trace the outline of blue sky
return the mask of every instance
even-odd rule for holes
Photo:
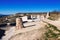
[[[12,14],[20,12],[47,12],[55,10],[60,10],[60,0],[0,0],[0,14]]]

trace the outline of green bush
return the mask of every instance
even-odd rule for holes
[[[60,30],[58,29],[57,28],[57,27],[50,24],[47,24],[50,26],[46,26],[47,30],[45,33],[45,40],[48,40],[50,38],[56,39],[60,36]],[[59,33],[55,34],[57,33],[54,33],[54,31],[58,31]],[[52,29],[54,30],[51,30]]]
[[[50,17],[47,19],[54,20],[56,20],[54,18]]]

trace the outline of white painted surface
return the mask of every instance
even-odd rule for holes
[[[49,12],[47,12],[46,18],[50,17],[49,16]]]
[[[25,17],[22,17],[22,21],[27,21],[27,19],[28,21],[27,16],[23,16]]]
[[[41,15],[41,18],[39,19],[44,20],[44,15]]]

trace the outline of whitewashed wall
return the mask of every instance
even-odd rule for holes
[[[27,21],[27,19],[28,21],[27,16],[23,16],[25,17],[22,17],[22,21]]]

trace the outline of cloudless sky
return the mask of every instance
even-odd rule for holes
[[[60,10],[60,0],[0,0],[0,14],[12,14],[20,12],[47,12],[55,10]]]

